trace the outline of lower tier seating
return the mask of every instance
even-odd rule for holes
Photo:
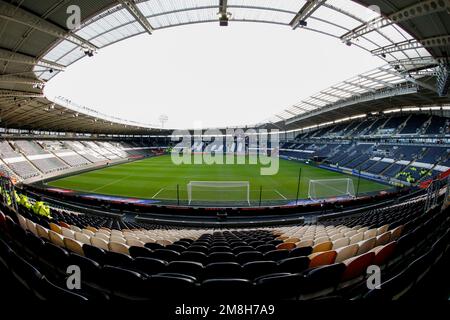
[[[112,299],[153,300],[180,297],[218,297],[231,287],[236,296],[256,296],[306,300],[336,295],[345,298],[389,299],[397,297],[396,293],[407,294],[403,287],[410,289],[419,282],[416,276],[430,269],[421,262],[437,263],[449,254],[449,209],[442,211],[438,208],[425,213],[423,198],[366,212],[355,216],[336,218],[324,218],[316,224],[250,229],[210,230],[174,228],[123,221],[119,219],[56,211],[51,221],[22,210],[19,215],[4,207],[0,216],[0,265],[28,291],[39,298],[52,299],[59,295],[73,300]],[[384,276],[381,291],[369,291],[365,285],[366,271],[370,265],[381,266]],[[66,290],[67,267],[71,265],[78,265],[86,276],[82,278],[82,289],[74,291]],[[404,281],[396,280],[400,275]]]

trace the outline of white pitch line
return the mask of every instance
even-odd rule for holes
[[[162,192],[165,188],[161,188],[152,198],[153,199]]]
[[[287,200],[287,198],[277,190],[275,188],[274,191],[280,195],[284,200]]]
[[[130,177],[131,176],[126,176],[122,178],[121,178],[109,183],[102,186],[94,189],[88,192],[95,192],[100,190],[108,186],[115,184],[124,180]]]

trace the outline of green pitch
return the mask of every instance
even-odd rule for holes
[[[306,199],[308,195],[309,180],[349,178],[354,179],[354,188],[357,188],[358,178],[334,172],[297,162],[280,159],[278,174],[271,176],[261,176],[260,171],[261,165],[238,164],[228,165],[173,165],[170,156],[162,156],[101,169],[68,177],[48,183],[48,186],[90,193],[147,199],[170,200],[177,200],[177,185],[179,185],[180,195],[180,200],[187,200],[187,184],[191,181],[248,181],[250,185],[250,198],[252,202],[259,202],[260,190],[262,186],[262,201],[282,201],[295,200],[297,191],[299,168],[303,169],[300,187],[300,198]],[[246,199],[246,189],[242,187],[238,189],[202,188],[197,190],[193,189],[193,199],[205,201],[241,201]],[[379,191],[389,189],[389,186],[367,180],[361,179],[359,187],[360,193]]]

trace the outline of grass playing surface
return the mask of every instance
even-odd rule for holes
[[[177,200],[177,183],[180,189],[180,200],[187,200],[187,184],[191,181],[248,181],[250,185],[250,198],[253,203],[259,201],[260,193],[260,187],[262,186],[262,200],[266,201],[275,200],[295,200],[297,189],[299,168],[302,167],[302,174],[300,190],[300,198],[305,200],[308,196],[309,180],[349,178],[354,179],[354,188],[357,188],[358,178],[334,172],[297,162],[280,159],[278,174],[271,176],[261,176],[260,171],[261,165],[238,164],[230,165],[173,165],[170,156],[161,156],[101,169],[68,177],[48,183],[48,186],[90,193],[148,199]],[[246,201],[246,187],[225,189],[221,188],[198,188],[197,190],[193,189],[193,199],[201,201]],[[361,179],[359,189],[360,193],[385,190],[389,188],[388,186],[367,180]]]

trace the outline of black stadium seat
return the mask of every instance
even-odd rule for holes
[[[178,260],[180,256],[180,253],[172,250],[164,249],[155,249],[152,255],[153,258],[163,260],[168,262]]]
[[[243,278],[243,271],[242,267],[238,263],[232,262],[218,262],[216,263],[212,263],[207,265],[204,270],[203,279],[226,278]]]
[[[144,247],[132,246],[128,249],[131,256],[131,257],[135,258],[140,257],[152,257],[153,252],[149,249]]]
[[[208,259],[208,255],[204,254],[206,253],[191,251],[185,251],[180,255],[179,260],[182,261],[191,261],[200,263],[204,265],[205,265]]]
[[[237,262],[241,264],[242,265],[249,262],[258,261],[263,261],[265,260],[263,255],[261,252],[255,251],[248,251],[246,252],[242,252],[236,255]]]
[[[309,267],[310,259],[307,257],[292,257],[294,258],[289,258],[279,261],[279,264],[278,264],[280,272],[299,273],[300,273],[304,271]]]
[[[168,299],[178,299],[182,298],[188,301],[194,292],[195,293],[196,286],[195,281],[186,277],[180,275],[172,274],[160,274],[149,277],[145,282],[147,288],[152,288],[152,290],[147,290],[147,293],[152,300],[168,301]]]
[[[290,252],[289,256],[292,257],[307,256],[311,254],[313,250],[312,247],[299,247],[301,248],[296,248],[290,251]]]
[[[64,249],[56,245],[49,242],[46,242],[43,247],[40,254],[40,260],[45,269],[52,272],[56,275],[65,275],[66,273],[69,257],[69,253]]]
[[[234,262],[236,261],[236,257],[233,253],[229,252],[212,252],[214,253],[210,253],[208,257],[208,263],[223,262]]]
[[[258,251],[264,253],[271,251],[272,251],[276,250],[276,246],[272,244],[262,244],[264,245],[260,245],[255,248]]]
[[[56,285],[51,282],[44,276],[35,286],[34,290],[37,296],[41,299],[51,301],[64,301],[64,303],[83,303],[88,301],[88,298],[80,294],[75,291],[71,291]]]
[[[107,264],[106,263],[106,254],[104,250],[87,244],[83,244],[83,249],[85,256],[93,260],[101,265]]]
[[[136,272],[122,268],[110,266],[103,266],[101,274],[102,284],[106,290],[116,298],[120,298],[130,300],[143,300],[147,299],[148,289],[145,282],[145,278],[140,274]]]
[[[147,248],[152,250],[161,249],[165,248],[161,245],[157,243],[153,243],[149,242],[144,245],[146,249]]]
[[[168,263],[165,261],[152,258],[142,257],[138,257],[134,260],[132,268],[140,272],[144,273],[148,275],[154,275],[159,273],[164,272],[165,269]]]
[[[336,288],[341,279],[341,278],[347,266],[343,263],[337,263],[330,265],[324,266],[313,269],[305,273],[304,289],[302,291],[302,295],[304,299],[309,299],[321,296],[325,294],[332,293]]]
[[[110,251],[106,251],[106,257],[105,264],[112,266],[118,267],[122,267],[127,268],[132,266],[133,264],[133,260],[134,260],[131,256],[124,254]]]
[[[250,262],[243,265],[243,270],[245,277],[251,280],[253,280],[259,277],[277,273],[279,269],[277,263],[273,261],[253,261],[255,262]]]
[[[233,248],[233,252],[234,254],[238,254],[242,252],[245,252],[256,251],[255,248],[254,248],[250,246],[238,246]]]
[[[172,244],[167,246],[166,245],[165,249],[174,251],[180,253],[181,253],[187,249],[187,247],[177,244]]]
[[[201,292],[202,298],[208,301],[216,301],[220,302],[227,301],[239,298],[245,298],[252,297],[254,293],[253,290],[254,286],[252,282],[246,279],[234,278],[223,278],[215,279],[211,278],[202,282],[201,287]]]
[[[264,254],[264,258],[268,260],[277,261],[285,259],[289,257],[289,250],[284,249],[282,250],[275,250],[269,251]]]
[[[265,299],[269,298],[272,299],[283,299],[294,300],[298,298],[303,288],[304,282],[304,278],[301,274],[283,273],[279,273],[277,274],[273,274],[261,277],[255,280],[256,287],[255,288],[255,292],[260,298]]]
[[[196,278],[200,277],[204,271],[203,265],[197,262],[187,261],[173,261],[168,264],[164,272],[169,273],[176,273],[190,275]]]

